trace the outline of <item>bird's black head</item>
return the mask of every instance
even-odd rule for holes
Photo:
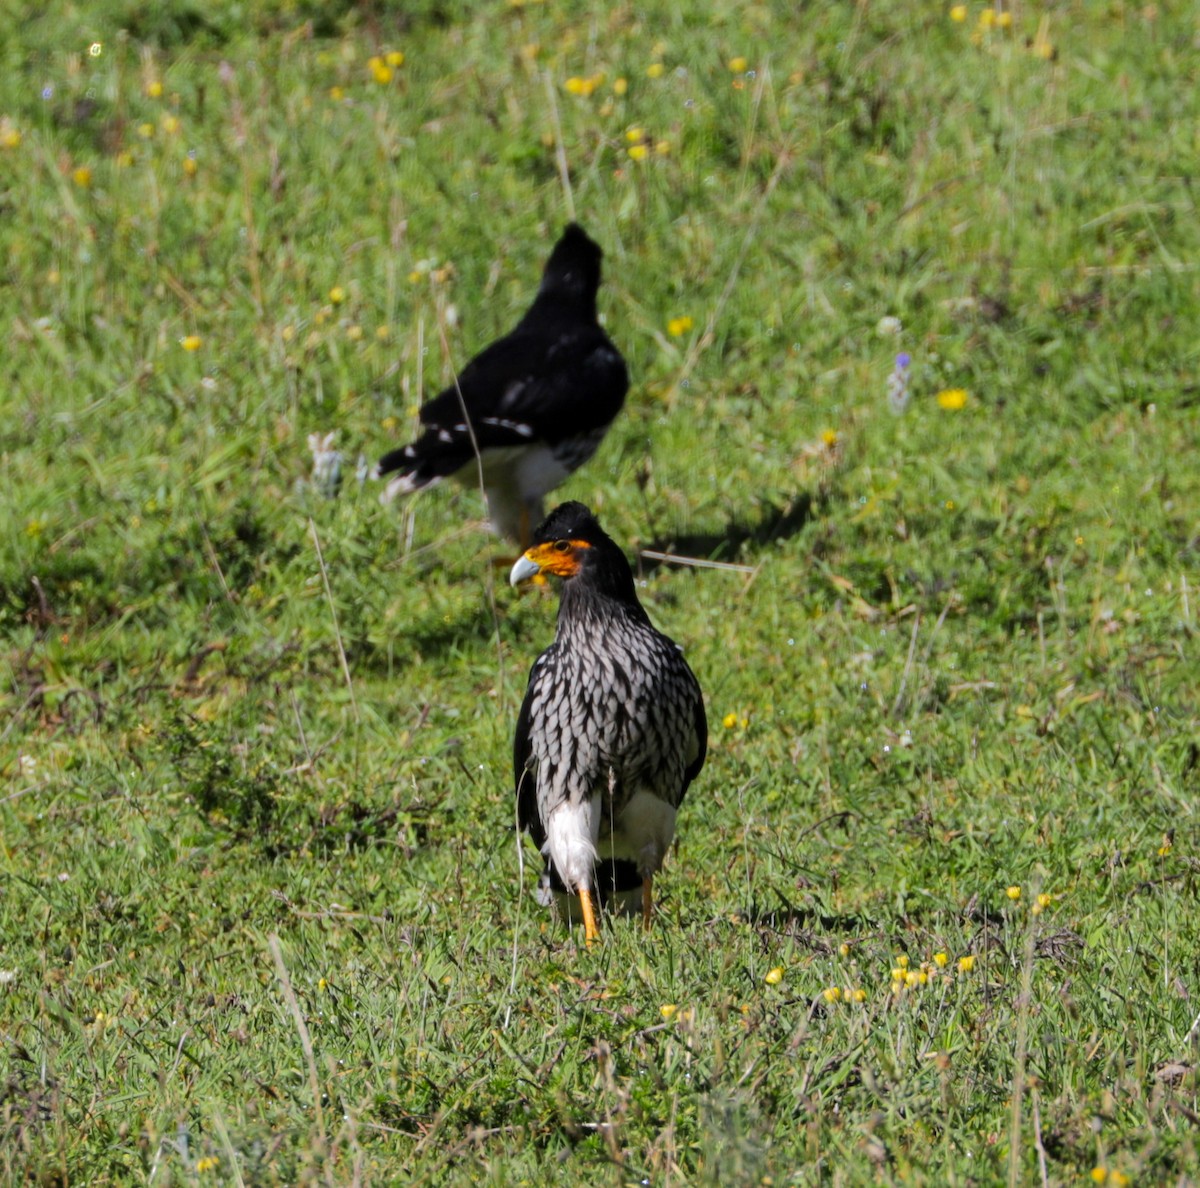
[[[638,606],[632,571],[622,550],[605,532],[588,508],[582,503],[573,501],[562,504],[553,510],[533,533],[531,545],[513,567],[509,580],[515,585],[539,572],[556,575],[573,584],[577,581],[586,587]]]
[[[583,303],[594,309],[596,294],[600,283],[602,250],[577,223],[571,222],[566,228],[554,248],[545,267],[538,296],[549,295],[561,300]]]

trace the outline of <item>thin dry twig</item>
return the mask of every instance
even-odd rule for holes
[[[641,557],[689,567],[724,570],[750,574],[757,573],[758,566],[722,562],[685,556],[646,549],[642,549],[638,551]]]
[[[326,595],[334,627],[336,641],[341,665],[348,690],[356,724],[362,724],[354,690],[353,683],[343,642],[335,604],[333,598],[316,525],[310,516],[308,522],[314,544]]]
[[[1025,1091],[1025,1078],[1032,989],[1032,974],[1035,951],[1035,918],[1031,914],[1026,934],[1025,952],[1022,965],[1021,990],[1017,1005],[1016,1040],[1012,1092],[1012,1109],[1010,1125],[1008,1178],[1009,1188],[1017,1188],[1022,1181],[1021,1156],[1022,1101]]]
[[[492,566],[488,565],[486,575],[485,588],[493,620],[497,652],[497,694],[502,697],[505,683],[505,669],[501,626],[495,594],[495,586],[492,574]],[[483,460],[474,428],[459,382],[458,373],[455,369],[453,381],[463,419],[466,424],[476,462],[478,488],[486,506],[488,505],[484,479]],[[450,351],[445,329],[444,312],[439,304],[437,325],[443,357],[450,359]]]
[[[272,933],[268,938],[268,944],[283,994],[293,1018],[306,1061],[318,1136],[323,1151],[326,1147],[326,1133],[320,1085],[311,1037],[293,989],[283,956],[279,935]]]
[[[212,1126],[225,1154],[232,1182],[242,1188],[246,1185],[239,1166],[237,1153],[221,1112],[217,1109],[212,1116]]]
[[[780,154],[773,171],[753,212],[750,223],[719,298],[708,318],[703,332],[690,347],[676,381],[678,387],[688,377],[703,353],[715,339],[715,328],[735,288],[739,274],[759,229],[767,204],[791,161],[790,153],[785,149]]]
[[[556,161],[563,190],[569,220],[574,221],[576,217],[575,207],[564,143],[555,90],[550,71],[544,71],[543,76],[553,128]]]
[[[898,690],[891,709],[891,716],[894,718],[898,717],[903,706],[906,687],[913,663],[921,620],[919,610],[914,620],[906,661],[900,680]]]

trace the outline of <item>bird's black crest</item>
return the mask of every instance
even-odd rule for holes
[[[579,564],[577,574],[564,582],[563,597],[566,602],[577,596],[567,588],[578,587],[578,596],[586,598],[601,595],[615,599],[626,606],[628,612],[647,623],[648,619],[637,597],[633,572],[623,551],[603,529],[589,509],[583,503],[572,501],[561,504],[550,513],[533,534],[532,546],[564,540],[583,541],[588,546],[577,553]]]
[[[533,545],[567,539],[582,540],[594,545],[606,544],[616,548],[615,542],[606,534],[588,507],[579,501],[569,501],[559,505],[551,511],[533,533],[532,540]]]
[[[593,299],[600,284],[602,250],[577,223],[571,222],[566,228],[553,249],[544,270],[540,293],[570,294]]]

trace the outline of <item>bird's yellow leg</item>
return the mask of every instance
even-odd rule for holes
[[[653,905],[652,882],[653,876],[649,875],[644,878],[642,886],[642,913],[643,927],[648,931],[651,927]]]
[[[590,890],[581,886],[578,891],[584,920],[586,944],[590,945],[599,938],[599,931],[597,926],[595,913]]]

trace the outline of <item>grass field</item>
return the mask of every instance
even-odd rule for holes
[[[4,248],[0,540],[0,1173],[5,1183],[969,1184],[1200,1183],[1200,819],[1200,467],[1197,15],[1192,4],[717,4],[214,3],[100,1],[12,11],[0,56],[0,237]],[[635,560],[643,549],[729,563],[721,570],[639,560],[653,620],[683,644],[707,694],[710,760],[684,806],[653,935],[618,920],[592,952],[533,902],[537,856],[514,838],[509,746],[529,664],[552,637],[556,600],[508,590],[477,492],[442,489],[385,509],[354,465],[408,439],[418,405],[528,304],[549,245],[573,212],[607,251],[601,309],[634,377],[627,407],[595,460],[560,491],[590,504]],[[313,489],[307,435],[335,431],[346,461],[339,499]],[[899,353],[910,355],[904,412],[888,407]]]

